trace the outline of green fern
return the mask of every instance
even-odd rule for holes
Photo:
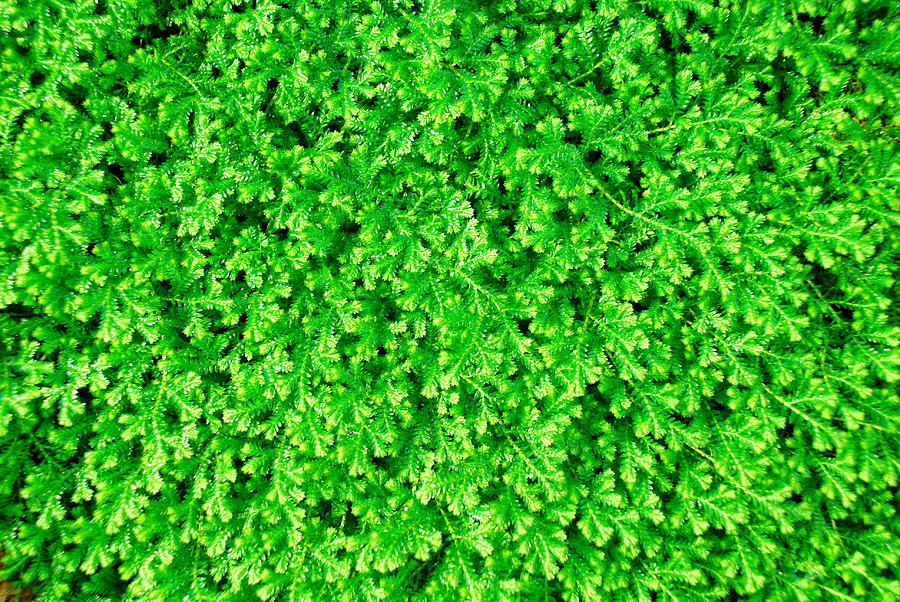
[[[895,2],[756,2],[509,0],[503,2],[256,0],[204,1],[0,0],[0,540],[7,576],[32,584],[42,600],[704,600],[893,600],[899,598],[900,522],[897,515],[900,330],[897,308],[900,20]]]

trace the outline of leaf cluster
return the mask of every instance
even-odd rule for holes
[[[900,595],[898,340],[900,14],[889,0],[595,0],[160,0],[0,0],[0,541],[8,573],[37,584],[42,600],[701,600],[896,600]]]

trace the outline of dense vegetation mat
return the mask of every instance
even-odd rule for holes
[[[736,2],[728,0],[271,1],[1,0],[0,9],[0,541],[8,567],[0,575],[33,584],[41,600],[716,600],[896,600],[900,594],[898,285],[900,4],[886,0]]]

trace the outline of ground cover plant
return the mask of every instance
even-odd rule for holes
[[[6,577],[31,585],[40,600],[897,600],[900,535],[897,513],[900,328],[897,311],[900,49],[898,5],[890,1],[568,0],[436,1],[0,0],[0,540]]]

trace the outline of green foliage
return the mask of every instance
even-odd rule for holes
[[[900,331],[897,309],[900,200],[900,9],[891,1],[547,0],[458,1],[360,0],[0,0],[0,541],[10,573],[36,584],[43,600],[700,600],[897,600],[900,524],[898,520]]]

